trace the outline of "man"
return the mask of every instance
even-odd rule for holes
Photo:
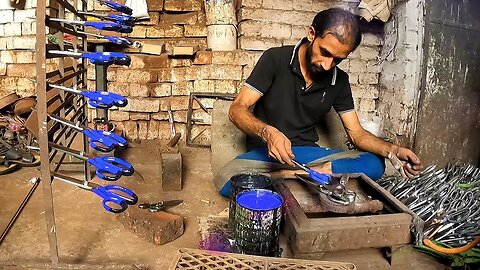
[[[230,177],[240,172],[247,171],[286,176],[299,172],[294,166],[292,159],[309,165],[315,170],[325,173],[364,173],[372,179],[377,179],[384,174],[384,158],[402,160],[401,167],[409,178],[417,175],[423,168],[419,159],[411,150],[383,141],[362,128],[354,108],[353,100],[347,74],[336,66],[358,47],[361,41],[361,34],[356,17],[349,12],[338,8],[334,8],[318,12],[305,37],[295,46],[286,46],[270,49],[264,52],[239,94],[230,107],[229,114],[230,120],[247,135],[247,147],[250,152],[241,155],[221,169],[214,182],[222,195],[228,196],[230,188]],[[336,110],[350,139],[357,149],[366,152],[344,152],[320,147],[314,143],[319,139],[314,127],[332,107]]]

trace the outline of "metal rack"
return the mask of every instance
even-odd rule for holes
[[[59,41],[58,45],[54,44],[47,44],[47,27],[46,29],[47,0],[37,0],[36,27],[36,82],[38,125],[39,129],[38,136],[38,141],[40,148],[40,157],[42,161],[40,168],[44,201],[45,212],[50,250],[50,258],[53,265],[59,263],[52,190],[52,172],[58,171],[67,154],[54,151],[50,151],[49,145],[50,141],[70,147],[78,133],[70,131],[65,127],[61,128],[60,124],[49,120],[48,113],[64,117],[74,114],[68,119],[74,122],[86,122],[87,107],[85,98],[69,93],[52,89],[47,86],[47,81],[60,85],[70,86],[75,85],[86,85],[86,59],[75,60],[58,58],[58,70],[46,73],[47,60],[51,57],[47,54],[48,49],[55,49],[64,50],[68,48],[78,49],[87,47],[86,38],[80,40],[79,37],[85,37],[65,27],[60,23],[50,23],[48,31],[56,36]],[[81,19],[86,18],[78,13],[76,7],[80,6],[82,10],[86,10],[87,2],[83,0],[73,0],[73,5],[63,0],[55,0],[48,3],[48,11],[51,17],[56,13],[58,18],[65,18],[66,9]],[[63,33],[70,33],[74,38],[69,46],[63,42]],[[86,182],[91,178],[86,163],[84,169]],[[83,150],[88,151],[85,135],[83,136]],[[50,163],[56,158],[56,165]]]
[[[81,142],[83,153],[88,153],[89,149],[88,141],[84,133],[76,132],[66,125],[61,124],[57,121],[53,121],[52,118],[60,117],[76,124],[86,125],[87,119],[87,101],[84,96],[49,87],[49,83],[65,87],[87,87],[87,77],[86,58],[74,59],[70,57],[61,57],[49,53],[50,50],[59,50],[63,51],[72,50],[87,51],[87,40],[86,35],[73,30],[62,23],[49,20],[48,18],[64,19],[67,12],[72,13],[78,19],[86,21],[86,17],[78,12],[87,10],[87,0],[38,0],[37,4],[36,25],[36,83],[37,105],[36,111],[38,118],[38,141],[40,149],[41,166],[40,167],[48,238],[49,242],[51,263],[57,268],[71,269],[71,264],[59,262],[55,217],[52,189],[52,182],[61,165],[65,163],[66,153],[50,147],[52,143],[70,151],[76,151],[70,148],[73,143]],[[83,168],[84,176],[83,185],[88,187],[91,176],[88,163],[85,161]],[[58,59],[58,70],[47,72],[48,59]],[[101,269],[137,269],[129,265],[122,265],[110,264]],[[58,44],[51,44],[48,40],[47,35],[52,35],[58,40]],[[64,40],[64,32],[73,36],[72,41],[67,44]],[[92,265],[75,264],[75,268],[82,269],[91,269]],[[75,140],[77,135],[81,136],[80,140]],[[79,28],[84,32],[84,25]]]

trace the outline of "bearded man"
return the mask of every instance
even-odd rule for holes
[[[303,38],[294,46],[286,46],[271,48],[264,52],[229,109],[229,119],[247,135],[247,144],[248,152],[239,156],[221,169],[215,178],[215,183],[222,196],[229,196],[230,188],[230,177],[238,173],[247,171],[273,174],[283,176],[288,176],[299,172],[292,162],[292,158],[322,173],[363,173],[375,180],[383,175],[385,167],[384,158],[401,162],[399,168],[409,177],[417,176],[423,167],[418,157],[409,149],[385,141],[376,137],[361,126],[355,110],[348,75],[336,66],[358,47],[361,41],[361,34],[357,18],[350,12],[337,8],[334,8],[318,12],[307,32],[307,36]],[[332,108],[338,113],[349,138],[358,151],[345,154],[340,150],[324,148],[317,145],[318,137],[315,127]]]

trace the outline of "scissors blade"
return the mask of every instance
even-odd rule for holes
[[[182,201],[184,200],[171,200],[169,201],[164,201],[162,205],[164,207],[170,207],[178,205],[184,202]]]

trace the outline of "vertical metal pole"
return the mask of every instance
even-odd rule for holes
[[[95,70],[96,90],[99,91],[107,91],[107,67],[102,65],[95,65]],[[96,117],[98,118],[102,118],[108,121],[108,110],[106,109],[98,109],[97,107],[96,112]],[[98,52],[102,52],[105,50],[105,46],[101,44],[96,44],[95,47],[95,51]]]
[[[46,28],[45,24],[46,12],[46,0],[37,0],[36,19],[36,82],[37,106],[39,133],[40,158],[43,161],[40,166],[43,194],[47,231],[50,248],[50,255],[52,264],[58,264],[58,250],[55,223],[52,188],[51,184],[52,180],[50,173],[49,154],[48,138],[47,115],[46,79]]]

